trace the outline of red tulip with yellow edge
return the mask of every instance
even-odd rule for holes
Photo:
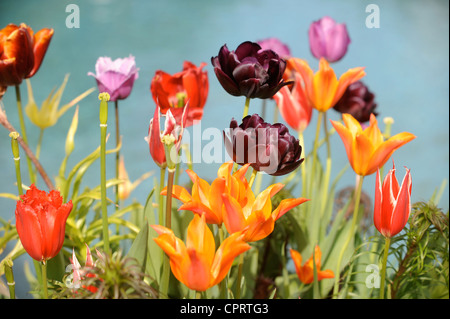
[[[242,238],[242,234],[237,233],[230,236],[225,239],[216,251],[214,237],[205,220],[205,216],[194,215],[193,219],[188,226],[186,244],[174,235],[173,231],[163,226],[157,225],[151,225],[159,235],[154,240],[170,258],[170,265],[172,272],[176,278],[190,289],[198,291],[204,291],[213,286],[219,283],[224,279],[231,267],[234,259],[243,252],[247,251],[251,247]]]
[[[325,59],[321,58],[319,62],[319,69],[315,74],[306,61],[299,58],[291,58],[287,60],[287,71],[283,77],[293,77],[293,73],[297,72],[300,74],[304,82],[303,89],[311,105],[320,112],[325,112],[336,104],[342,96],[349,85],[359,80],[366,75],[363,67],[358,67],[350,69],[343,74],[338,79],[333,69]]]
[[[391,137],[385,141],[383,135],[380,130],[375,115],[370,115],[370,123],[368,127],[363,130],[360,123],[350,114],[342,114],[344,124],[337,121],[330,121],[340,136],[344,144],[349,161],[355,173],[361,176],[365,176],[373,174],[378,168],[382,167],[396,150],[412,140],[417,136],[407,132],[402,132]]]
[[[314,257],[317,274],[317,280],[320,281],[324,279],[330,278],[334,278],[334,273],[330,270],[321,270],[321,251],[318,245],[316,244],[314,254],[307,260],[302,267],[302,257],[300,253],[294,249],[290,249],[291,256],[294,262],[295,267],[298,277],[302,283],[307,284],[311,284],[314,280],[314,264],[313,257]]]
[[[42,62],[53,34],[54,29],[44,28],[34,34],[32,28],[23,23],[18,26],[12,23],[0,30],[0,86],[12,86],[21,84],[23,79],[32,77],[38,70]]]

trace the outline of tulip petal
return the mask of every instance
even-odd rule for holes
[[[410,213],[411,209],[411,189],[412,185],[410,171],[408,168],[406,173],[396,199],[395,205],[393,208],[391,224],[390,233],[391,236],[394,236],[400,232],[405,226],[409,218]]]
[[[173,185],[172,190],[172,197],[173,197],[183,202],[184,203],[190,202],[192,199],[192,198],[189,192],[184,188],[178,185]],[[161,190],[161,195],[166,196],[167,196],[167,187],[164,187],[162,191]]]
[[[230,234],[235,233],[244,229],[247,225],[242,209],[238,202],[228,194],[222,194],[222,198],[224,205],[224,210],[223,221],[227,229]]]

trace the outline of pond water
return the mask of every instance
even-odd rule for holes
[[[54,28],[55,32],[41,68],[31,80],[36,101],[40,104],[54,87],[59,86],[67,72],[70,76],[62,101],[64,103],[91,87],[96,87],[94,78],[86,76],[89,71],[93,71],[98,56],[109,56],[113,59],[133,55],[140,70],[138,79],[129,98],[119,102],[121,133],[124,137],[122,150],[130,179],[134,180],[149,170],[159,176],[158,168],[152,161],[144,138],[155,107],[149,89],[151,80],[156,70],[160,69],[172,74],[181,70],[184,59],[197,65],[206,61],[210,87],[209,94],[201,124],[202,129],[213,127],[222,130],[228,126],[232,117],[239,118],[243,112],[244,99],[228,95],[217,81],[209,59],[217,54],[224,43],[232,50],[245,40],[257,41],[269,37],[277,37],[290,47],[292,55],[306,59],[315,70],[318,63],[309,51],[307,31],[311,22],[327,15],[346,23],[352,42],[344,59],[332,65],[338,75],[353,67],[365,65],[367,74],[363,80],[376,95],[380,124],[383,129],[382,118],[387,116],[394,117],[393,134],[405,131],[415,134],[417,138],[397,151],[393,156],[398,172],[398,179],[403,178],[405,166],[411,169],[413,184],[412,195],[413,201],[428,200],[445,179],[449,178],[449,41],[448,1],[359,1],[287,1],[252,0],[208,1],[197,0],[145,1],[92,0],[78,1],[80,28],[67,28],[66,23],[68,1],[49,1],[1,0],[0,5],[0,29],[11,22],[17,24],[24,22],[36,30],[46,27]],[[81,102],[79,111],[80,121],[75,140],[75,150],[67,164],[71,167],[99,146],[98,101],[96,92]],[[45,131],[41,154],[41,162],[52,178],[56,176],[64,154],[65,137],[73,114],[73,108],[54,126]],[[6,129],[0,128],[0,193],[16,193],[14,166],[10,150],[10,140]],[[335,134],[332,138],[333,178],[347,162],[342,142]],[[10,87],[3,99],[5,109],[11,123],[19,128],[14,90]],[[380,28],[367,28],[366,23],[368,4],[376,4],[380,11]],[[214,177],[221,163],[201,163],[194,164],[194,168],[203,178]],[[142,183],[132,194],[131,198],[143,203],[154,184],[151,178]],[[0,217],[6,220],[14,220],[14,202],[0,197]],[[305,132],[306,147],[311,150],[317,116],[316,112],[309,127]],[[96,162],[85,179],[85,185],[98,185],[100,179]],[[39,130],[27,120],[28,134],[33,150],[37,142]],[[17,282],[18,297],[28,297],[23,274],[19,272]],[[354,184],[354,172],[348,169],[340,182],[341,188]],[[373,198],[375,175],[365,178],[364,191]],[[448,210],[448,187],[446,187],[438,206]],[[261,112],[261,100],[252,100],[249,113]],[[108,161],[110,178],[114,173],[112,156]],[[339,119],[339,114],[330,109],[328,118]],[[26,103],[26,84],[21,86],[23,99]],[[208,144],[209,137],[205,135],[202,146]],[[269,110],[273,110],[274,102],[268,101]],[[181,174],[181,181],[186,180],[186,174]],[[115,119],[111,107],[110,120]],[[18,262],[29,259],[25,255]],[[195,127],[189,131],[193,137]],[[25,184],[28,176],[24,173]]]

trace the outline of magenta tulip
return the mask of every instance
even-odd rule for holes
[[[347,47],[351,43],[345,23],[338,24],[331,18],[326,16],[321,19],[312,23],[309,29],[309,40],[311,52],[317,59],[324,58],[329,62],[336,62],[343,58],[347,51]]]
[[[131,92],[134,82],[138,77],[138,73],[139,69],[136,66],[134,57],[130,55],[128,58],[119,58],[113,61],[108,57],[100,57],[97,61],[95,66],[96,74],[89,72],[87,75],[94,76],[97,81],[99,92],[107,92],[110,96],[110,102],[127,98]]]

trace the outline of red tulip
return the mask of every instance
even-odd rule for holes
[[[66,221],[71,211],[73,206],[71,201],[65,204],[62,203],[62,198],[59,192],[54,190],[47,193],[38,189],[32,184],[30,188],[21,198],[17,203],[15,212],[16,220],[16,229],[23,247],[32,258],[40,262],[44,262],[56,256],[62,248],[64,242]]]
[[[201,63],[199,67],[186,60],[183,65],[183,70],[172,75],[160,70],[156,71],[155,75],[151,83],[151,90],[153,98],[156,104],[160,105],[161,109],[161,113],[166,114],[169,109],[178,122],[180,122],[184,107],[188,101],[190,109],[187,115],[186,127],[193,125],[193,120],[201,120],[203,113],[203,109],[207,99],[209,85],[207,72],[201,70],[207,63]]]
[[[395,175],[395,165],[389,172],[385,178],[381,186],[380,181],[379,170],[377,170],[375,193],[374,218],[374,224],[378,231],[384,236],[390,238],[399,233],[405,226],[409,217],[411,209],[411,190],[412,186],[410,170],[406,168],[406,173],[400,188]]]
[[[0,86],[11,86],[20,84],[24,78],[30,78],[38,71],[46,52],[54,31],[53,29],[45,28],[34,34],[33,30],[23,22],[20,26],[13,24],[8,25],[0,31]]]
[[[160,108],[157,104],[153,119],[150,120],[148,135],[145,139],[149,145],[150,154],[157,165],[162,168],[166,168],[168,163],[166,158],[164,142],[162,141],[164,137],[169,137],[172,139],[178,153],[181,146],[182,134],[186,125],[188,110],[189,112],[189,105],[186,105],[183,109],[182,118],[179,122],[175,119],[170,110],[168,110],[166,114],[165,129],[162,133],[160,127]]]

